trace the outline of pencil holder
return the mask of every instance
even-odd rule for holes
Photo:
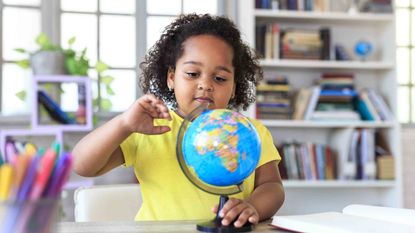
[[[57,216],[58,199],[41,199],[36,201],[26,201],[4,202],[0,203],[0,233],[49,233],[56,232],[55,228],[55,224]]]

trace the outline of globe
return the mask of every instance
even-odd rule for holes
[[[260,156],[260,143],[258,135],[252,123],[244,116],[237,112],[224,109],[206,110],[193,121],[185,133],[183,141],[183,154],[187,165],[193,169],[199,179],[208,184],[218,186],[226,186],[239,184],[255,170]]]
[[[367,56],[371,53],[372,49],[372,44],[369,42],[365,41],[361,40],[363,41],[358,41],[355,46],[355,52],[362,60],[366,60]]]
[[[237,112],[225,109],[218,109],[214,110],[208,109],[208,104],[202,104],[185,117],[179,131],[176,149],[177,156],[179,164],[186,177],[197,187],[209,193],[220,195],[219,208],[218,212],[224,205],[228,199],[228,195],[234,194],[242,191],[243,187],[243,182],[255,169],[259,161],[261,150],[261,143],[257,132],[255,128],[248,118]],[[246,232],[254,229],[249,222],[240,228],[236,228],[231,224],[225,227],[221,223],[221,218],[218,214],[213,220],[197,224],[197,229],[201,231],[212,232]]]

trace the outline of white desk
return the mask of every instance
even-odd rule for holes
[[[144,233],[167,232],[178,232],[185,233],[189,232],[200,233],[200,232],[196,230],[196,221],[154,221],[136,222],[130,221],[132,222],[84,222],[80,223],[70,222],[61,222],[57,224],[57,233],[83,233],[110,232],[125,233],[129,232],[134,233]],[[285,232],[283,231],[279,231],[269,226],[269,221],[265,221],[257,225],[254,229],[253,233],[261,232],[262,233],[268,233]]]

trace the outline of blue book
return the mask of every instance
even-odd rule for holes
[[[369,110],[366,104],[363,100],[359,99],[357,103],[357,109],[360,115],[363,120],[374,121],[375,119],[374,117]]]
[[[70,117],[67,113],[63,111],[57,103],[43,91],[38,89],[37,93],[38,103],[42,104],[45,108],[51,118],[60,123],[65,124],[76,124],[76,120]]]
[[[357,96],[357,95],[356,91],[349,89],[336,90],[328,89],[322,89],[320,93],[320,96],[344,96],[353,97]]]

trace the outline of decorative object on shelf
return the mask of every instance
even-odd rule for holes
[[[249,223],[239,228],[235,228],[233,224],[226,226],[221,225],[222,218],[219,215],[221,209],[228,199],[228,195],[239,193],[242,189],[243,182],[255,169],[259,161],[261,150],[261,145],[259,137],[254,127],[247,118],[240,113],[224,109],[211,110],[207,109],[208,104],[202,104],[185,117],[180,129],[176,148],[177,158],[181,168],[186,177],[191,181],[193,185],[206,192],[220,196],[219,206],[217,215],[213,220],[206,222],[198,223],[196,228],[200,231],[211,232],[245,232],[253,230],[253,226]]]
[[[355,45],[355,51],[356,55],[360,57],[361,61],[366,61],[370,53],[372,52],[373,48],[372,44],[369,42],[365,40],[359,40]]]
[[[333,47],[335,47],[335,60],[340,61],[350,61],[351,59],[350,55],[348,53],[343,45],[337,44]]]
[[[33,97],[31,98],[32,104],[32,111],[31,118],[32,128],[44,130],[57,128],[63,131],[88,131],[92,129],[93,125],[91,87],[91,79],[84,77],[54,75],[48,76],[33,76]],[[76,100],[78,104],[78,109],[74,112],[68,113],[62,110],[58,100],[60,96],[53,96],[44,89],[45,85],[59,85],[63,83],[73,83],[77,85],[77,89],[78,99]],[[42,114],[40,106],[44,108],[46,114]],[[51,120],[45,120],[45,118],[51,118]]]
[[[20,68],[27,69],[32,68],[33,75],[52,75],[67,74],[77,76],[83,76],[88,77],[88,71],[90,67],[90,62],[86,55],[87,47],[80,51],[75,51],[72,47],[76,40],[76,37],[69,38],[67,48],[64,48],[60,45],[52,43],[49,37],[45,33],[41,33],[35,38],[36,44],[40,47],[34,52],[30,52],[22,48],[15,49],[15,51],[23,54],[27,54],[30,58],[21,60],[16,63]],[[110,96],[115,94],[111,87],[111,84],[114,78],[104,72],[109,69],[109,66],[102,61],[98,60],[94,67],[100,77],[100,83],[105,86],[100,90]],[[112,104],[109,99],[100,97],[100,108],[103,110],[111,110]],[[16,96],[23,101],[26,99],[27,92],[23,90],[17,93]],[[98,109],[98,99],[95,99],[93,103]]]

